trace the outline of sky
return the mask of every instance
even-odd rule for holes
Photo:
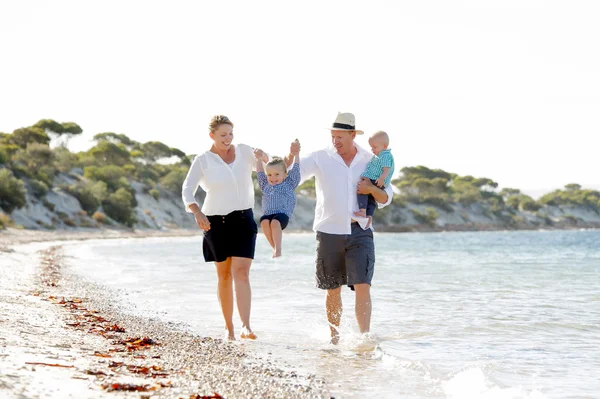
[[[383,129],[389,133],[397,167],[423,165],[459,174],[493,178],[502,187],[519,188],[533,197],[574,182],[593,188],[600,187],[596,157],[600,141],[600,1],[483,0],[365,1],[168,1],[0,1],[0,132],[10,132],[44,118],[77,122],[85,132],[69,144],[74,152],[90,148],[93,135],[104,132],[122,133],[139,142],[157,140],[188,153],[199,153],[210,148],[207,126],[212,114],[226,114],[235,124],[235,140],[280,156],[286,153],[292,140],[299,138],[305,153],[325,147],[330,143],[329,128],[339,111],[355,113],[357,127],[368,133]],[[366,135],[356,141],[368,148]]]

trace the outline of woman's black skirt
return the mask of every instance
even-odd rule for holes
[[[254,258],[257,233],[258,229],[254,217],[252,209],[232,212],[226,215],[217,215],[207,216],[210,223],[210,229],[204,233],[203,246],[203,253],[206,262],[223,262],[229,257]]]

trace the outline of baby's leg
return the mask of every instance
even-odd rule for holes
[[[368,199],[369,195],[363,194],[357,194],[357,199],[359,210],[358,212],[354,212],[356,216],[366,217],[367,215],[367,211],[366,211],[368,203]]]
[[[274,249],[274,243],[272,233],[271,225],[271,221],[267,219],[265,219],[261,221],[261,227],[265,236],[267,239],[271,247]]]
[[[271,222],[271,228],[274,252],[273,253],[273,258],[280,257],[281,255],[282,233],[282,229],[281,225],[279,221],[274,218]]]

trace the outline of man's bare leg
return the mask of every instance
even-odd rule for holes
[[[330,326],[331,336],[331,343],[336,345],[339,341],[339,328],[343,309],[342,306],[341,291],[341,287],[338,288],[327,290],[326,302],[326,306],[327,318]]]
[[[253,259],[237,257],[232,257],[231,266],[231,271],[235,285],[236,297],[236,301],[240,318],[242,322],[242,329],[241,338],[256,339],[256,335],[252,331],[250,325],[251,301],[251,289],[249,279],[249,273],[252,260]]]
[[[232,279],[231,270],[232,258],[228,258],[223,262],[215,262],[218,278],[218,282],[217,293],[223,316],[225,320],[226,328],[229,340],[235,340],[234,326],[232,321],[233,307],[233,298]]]
[[[266,219],[261,222],[261,227],[263,231],[264,234],[273,250],[275,249],[275,245],[273,240],[270,222],[270,221]]]
[[[282,231],[280,222],[277,220],[272,220],[271,223],[271,227],[272,237],[274,245],[274,249],[273,258],[280,257],[282,252],[281,253],[282,235]]]
[[[355,284],[354,287],[356,294],[355,311],[359,329],[361,333],[366,333],[370,331],[370,326],[372,307],[371,299],[370,294],[370,285],[365,283],[363,284]]]

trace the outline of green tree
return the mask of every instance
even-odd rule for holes
[[[109,141],[102,140],[88,151],[97,161],[108,164],[122,166],[131,162],[129,151],[121,144],[115,144]]]
[[[170,157],[172,153],[170,148],[166,145],[160,142],[156,141],[152,141],[142,144],[141,149],[143,154],[143,158],[148,162],[153,163],[160,159]]]
[[[48,145],[50,141],[50,137],[46,134],[44,130],[36,127],[26,127],[24,128],[16,129],[10,137],[10,143],[15,144],[22,148],[26,148],[28,144],[36,143]]]
[[[122,144],[128,147],[132,146],[137,143],[132,140],[127,136],[123,134],[118,134],[111,132],[107,132],[103,133],[96,134],[92,139],[98,142],[101,141],[108,141],[112,142],[116,144]]]

